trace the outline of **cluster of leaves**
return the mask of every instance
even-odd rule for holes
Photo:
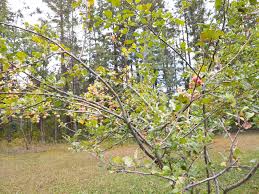
[[[191,88],[178,88],[177,92],[169,95],[163,92],[163,87],[154,87],[158,76],[155,65],[149,55],[155,55],[156,48],[164,48],[170,46],[173,42],[167,41],[165,30],[170,23],[183,27],[184,21],[161,9],[155,9],[151,3],[143,3],[139,0],[133,1],[108,0],[112,6],[120,12],[113,12],[108,9],[103,11],[103,15],[91,16],[95,27],[102,25],[107,31],[112,31],[111,41],[120,43],[121,54],[128,60],[133,58],[137,61],[138,73],[138,80],[132,73],[127,65],[119,71],[101,66],[94,69],[72,53],[64,45],[58,44],[55,40],[56,36],[45,26],[27,27],[23,29],[32,42],[32,52],[26,53],[22,51],[12,52],[3,36],[0,40],[0,62],[3,67],[2,78],[1,87],[1,95],[5,95],[0,104],[2,121],[7,122],[10,116],[22,115],[38,122],[41,116],[47,117],[52,113],[59,117],[58,111],[66,111],[68,115],[81,125],[74,138],[68,138],[76,149],[81,150],[83,146],[88,149],[95,151],[99,154],[110,148],[104,143],[111,140],[115,146],[131,138],[137,143],[144,154],[144,158],[137,153],[133,158],[127,156],[122,158],[118,157],[113,158],[111,165],[112,171],[123,172],[132,172],[137,168],[144,169],[143,174],[158,176],[169,180],[173,187],[173,192],[177,193],[196,186],[194,182],[205,173],[196,171],[195,162],[202,154],[208,161],[207,146],[211,143],[215,131],[235,125],[239,128],[247,129],[258,124],[258,108],[256,104],[258,80],[255,70],[258,64],[256,60],[257,53],[256,46],[256,30],[253,25],[257,20],[254,12],[257,6],[244,0],[239,2],[232,1],[230,5],[221,6],[220,1],[215,2],[217,12],[215,19],[228,17],[228,22],[218,20],[209,24],[205,24],[197,45],[201,48],[195,53],[195,67],[190,66],[186,60],[183,61],[192,68],[186,73],[190,77],[196,76],[190,82]],[[57,82],[54,74],[42,75],[37,75],[37,69],[45,65],[42,61],[50,56],[57,55],[56,59],[63,63],[72,60],[77,61],[72,69],[66,72],[67,76]],[[63,89],[66,82],[76,76],[82,78],[92,76],[96,78],[80,96]],[[234,161],[223,158],[222,173],[238,163],[238,151],[230,154]],[[218,180],[214,169],[213,163],[206,162],[206,167],[210,173],[206,175],[209,180]],[[75,1],[72,6],[76,8],[85,5],[80,1]],[[190,48],[183,42],[180,49],[190,52]],[[27,79],[28,86],[20,82],[19,76]],[[181,53],[177,48],[173,48],[177,55],[184,59]],[[89,1],[88,8],[94,7],[93,1]],[[60,126],[68,126],[59,118]],[[189,5],[185,3],[182,9],[187,9]],[[231,147],[232,152],[237,148]],[[210,179],[209,175],[216,177]],[[81,145],[77,143],[81,139]]]

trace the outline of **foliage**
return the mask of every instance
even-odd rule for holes
[[[236,137],[232,138],[228,130],[234,126],[238,128],[237,136],[240,130],[258,126],[258,108],[256,104],[258,96],[258,77],[255,71],[258,65],[257,60],[257,30],[254,26],[258,20],[256,13],[257,4],[246,0],[227,2],[215,1],[215,14],[210,16],[211,20],[203,23],[199,34],[191,35],[195,38],[191,45],[187,42],[180,40],[180,46],[174,43],[175,33],[167,33],[171,25],[179,29],[186,24],[181,18],[166,10],[160,4],[153,4],[148,1],[132,1],[110,0],[106,2],[107,8],[101,11],[97,7],[99,15],[95,15],[95,6],[92,1],[86,6],[81,0],[70,5],[75,9],[87,9],[87,17],[81,11],[82,21],[87,21],[88,26],[82,24],[90,33],[102,30],[109,32],[108,37],[109,41],[102,44],[106,48],[113,46],[113,60],[103,60],[102,56],[110,57],[104,54],[97,58],[105,64],[91,64],[91,60],[83,59],[81,55],[77,56],[78,51],[61,38],[59,44],[57,35],[50,30],[50,26],[44,25],[27,26],[23,28],[4,23],[0,23],[4,26],[16,28],[23,31],[30,40],[30,47],[20,48],[13,52],[12,46],[5,37],[1,38],[1,56],[0,61],[3,67],[1,75],[1,113],[3,122],[7,122],[12,118],[20,117],[29,118],[34,122],[40,122],[42,118],[56,115],[59,126],[75,133],[74,138],[68,138],[77,147],[82,146],[102,156],[102,152],[110,148],[103,143],[108,140],[116,141],[115,146],[132,137],[143,152],[132,157],[115,157],[110,163],[110,170],[117,172],[122,172],[156,176],[169,181],[172,186],[172,193],[178,193],[190,190],[203,183],[207,183],[207,192],[211,193],[212,183],[219,193],[219,182],[218,178],[234,167],[240,166],[238,149],[236,145]],[[160,60],[160,56],[169,51],[178,56],[174,63],[179,59],[184,67],[184,72],[173,75],[191,78],[187,87],[180,87],[177,81],[175,91],[166,92],[163,83],[159,81],[160,71],[157,70],[160,63],[168,62],[168,55]],[[232,143],[229,154],[225,156],[221,162],[222,168],[217,172],[213,162],[208,153],[208,146],[218,130],[223,131],[228,135]],[[71,122],[79,124],[75,131],[59,116],[60,112],[66,112],[65,116],[69,117]],[[56,71],[41,71],[37,68],[52,67],[57,63],[61,66],[61,73],[58,77]],[[200,156],[204,157],[205,171],[196,171],[195,162]],[[81,93],[75,93],[70,85],[75,78],[82,87]],[[189,2],[183,1],[180,14],[192,4]],[[186,53],[194,56],[188,59]],[[200,182],[199,177],[207,177]],[[54,64],[48,59],[55,59]],[[253,169],[258,169],[258,162]],[[250,176],[255,172],[251,169]],[[245,177],[240,183],[246,182]],[[97,49],[96,45],[90,49]],[[81,49],[84,53],[84,44]],[[80,141],[81,145],[74,143]],[[25,45],[29,45],[26,40]]]

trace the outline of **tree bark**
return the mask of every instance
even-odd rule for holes
[[[206,174],[207,178],[211,177],[210,176],[209,168],[208,165],[209,165],[208,150],[206,144],[203,149],[204,151],[204,159]],[[206,116],[206,107],[204,103],[202,109],[203,110],[204,126],[204,134],[205,138],[207,137],[208,127],[208,122],[206,118],[205,120]],[[211,185],[209,180],[207,183],[207,193],[210,194],[211,192]],[[204,87],[202,93],[204,96],[205,91]]]
[[[244,178],[237,182],[231,185],[225,189],[223,193],[226,194],[230,191],[235,189],[236,188],[240,186],[250,179],[255,173],[259,167],[259,163],[257,163]]]
[[[55,116],[54,121],[54,143],[57,143],[58,131],[57,120]]]
[[[40,129],[41,143],[45,144],[43,143],[47,142],[45,140],[45,134],[43,121],[43,117],[41,116],[40,115],[39,126]]]
[[[20,129],[22,133],[25,145],[27,151],[29,149],[27,137],[23,128],[23,119],[21,116],[20,121]]]

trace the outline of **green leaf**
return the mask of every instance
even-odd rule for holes
[[[255,113],[246,112],[245,114],[247,119],[248,119],[252,118],[255,114]]]
[[[106,10],[103,12],[106,17],[110,19],[111,17],[112,19],[112,14],[113,16],[112,11],[108,10]]]
[[[36,58],[40,58],[42,55],[42,53],[34,51],[32,51],[32,56]]]
[[[135,41],[133,40],[127,40],[123,43],[127,44],[131,44]]]
[[[221,161],[220,166],[225,167],[227,166],[225,165],[227,165],[225,161],[223,162],[222,163]]]
[[[216,10],[219,10],[220,9],[222,4],[222,0],[215,0],[215,6]]]
[[[130,31],[129,30],[128,28],[123,28],[121,31],[121,33],[125,35],[126,34]]]
[[[127,49],[128,48],[122,47],[122,52],[124,53],[128,52]]]
[[[105,68],[102,66],[100,66],[96,68],[96,71],[101,74],[103,75],[107,72]]]
[[[257,4],[257,0],[249,0],[250,4],[252,5],[256,5]]]
[[[201,103],[206,104],[208,104],[213,101],[212,100],[210,97],[205,97],[207,98],[203,98],[201,101]]]
[[[73,9],[75,9],[79,7],[81,2],[82,1],[74,1],[74,3],[73,1],[71,5]]]
[[[186,49],[186,43],[185,42],[181,42],[180,45],[181,50],[182,49]]]
[[[191,3],[190,3],[185,0],[183,1],[182,2],[182,8],[185,9],[191,6]]]
[[[235,97],[231,94],[227,93],[225,96],[226,100],[231,103],[231,106],[234,107],[235,107],[236,103]]]
[[[60,48],[58,46],[54,44],[50,44],[50,47],[51,51],[56,51]]]
[[[123,159],[121,157],[117,156],[112,159],[112,161],[116,164],[118,165],[123,163]]]
[[[124,47],[123,46],[121,50],[124,56],[128,57],[129,53],[129,51],[127,50],[128,49]]]
[[[187,142],[186,138],[181,138],[180,140],[180,144],[186,144]]]
[[[140,53],[136,53],[136,56],[139,58],[143,59],[145,57]]]
[[[1,38],[0,39],[0,52],[2,52],[3,53],[7,51],[7,48],[5,39]]]
[[[3,70],[4,72],[8,70],[10,66],[10,64],[8,63],[3,63]]]
[[[202,42],[214,40],[218,40],[220,36],[223,36],[224,34],[224,32],[220,30],[209,29],[205,29],[202,33],[201,31],[200,38]]]
[[[112,6],[117,7],[121,5],[121,0],[110,0],[110,1],[112,4]]]
[[[182,26],[186,23],[182,20],[177,18],[173,21],[175,21],[175,23],[181,26]]]
[[[19,51],[21,52],[17,52],[16,54],[16,58],[17,57],[19,61],[24,62],[27,56],[27,54],[23,52]]]
[[[185,104],[187,104],[189,102],[189,98],[188,97],[181,94],[178,96],[178,100]]]
[[[143,5],[137,5],[136,9],[140,11],[143,11]]]
[[[143,5],[143,11],[149,11],[152,6],[152,4],[150,3]]]
[[[35,35],[32,36],[32,41],[36,42],[37,43],[41,43],[42,41],[42,39]]]
[[[170,167],[168,166],[164,166],[162,170],[163,170],[163,175],[169,175],[171,171]]]
[[[94,0],[88,0],[87,3],[88,1],[88,5],[90,8],[93,4],[94,6]]]
[[[241,153],[242,153],[240,149],[238,148],[237,147],[234,151],[234,155],[237,159],[238,155],[239,157]]]
[[[142,24],[147,24],[148,23],[146,19],[145,18],[141,18],[140,20]]]

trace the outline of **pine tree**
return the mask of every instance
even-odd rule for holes
[[[5,22],[7,19],[9,14],[9,10],[7,4],[7,0],[1,0],[0,3],[0,22]]]

